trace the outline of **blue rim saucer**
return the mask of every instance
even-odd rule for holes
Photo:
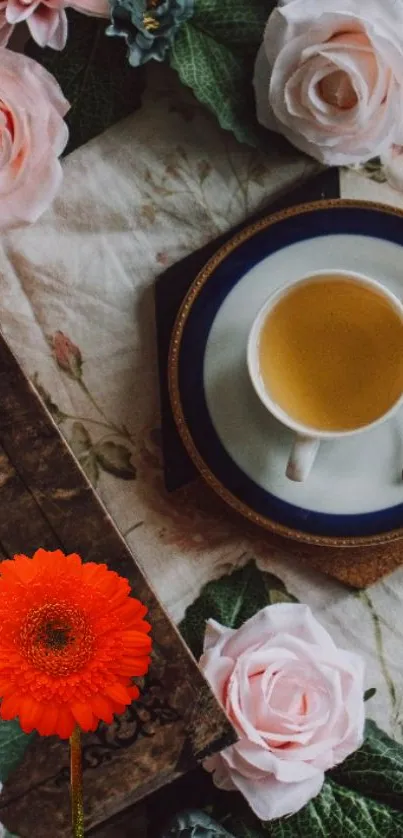
[[[374,476],[374,487],[363,462],[364,448],[357,453],[357,463],[345,466],[333,483],[328,464],[342,461],[336,450],[327,452],[310,485],[289,486],[278,476],[281,470],[281,428],[267,426],[273,461],[280,462],[276,472],[268,457],[268,465],[256,464],[260,417],[246,382],[242,361],[248,325],[261,304],[264,282],[267,297],[280,272],[282,282],[293,281],[297,270],[302,275],[316,268],[347,268],[359,270],[363,260],[362,273],[371,273],[371,265],[384,283],[400,283],[397,264],[403,265],[403,212],[385,205],[362,201],[334,199],[296,206],[271,215],[244,229],[217,251],[194,281],[181,306],[172,336],[168,365],[170,398],[176,425],[189,455],[204,479],[224,500],[244,516],[267,529],[302,541],[333,546],[364,546],[395,540],[403,536],[403,483],[399,484],[402,463],[390,454],[388,441],[388,462],[393,460],[390,474],[383,469]],[[378,444],[381,458],[383,438],[373,437],[365,442],[371,453]],[[233,383],[239,373],[239,393],[235,400],[231,377],[232,353],[234,358]],[[221,386],[214,382],[222,348],[223,367]],[[240,445],[242,416],[246,416],[245,445]],[[238,312],[239,330],[233,312]],[[351,513],[347,491],[351,491]],[[403,297],[403,268],[400,291]],[[234,339],[233,354],[228,342]]]

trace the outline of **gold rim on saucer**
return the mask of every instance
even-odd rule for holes
[[[179,386],[179,359],[183,332],[191,309],[202,289],[217,268],[232,251],[257,233],[284,219],[322,209],[329,209],[339,207],[353,207],[365,210],[379,210],[390,215],[403,217],[403,211],[378,202],[349,199],[327,199],[297,205],[287,209],[276,212],[253,223],[238,233],[220,248],[201,270],[190,287],[178,312],[172,334],[168,358],[168,381],[170,400],[176,426],[187,453],[200,474],[210,487],[231,507],[251,522],[273,533],[304,543],[332,547],[357,547],[370,546],[395,541],[403,537],[403,527],[382,534],[360,537],[337,537],[319,536],[288,527],[258,513],[230,492],[214,474],[199,453],[186,422],[182,407]]]

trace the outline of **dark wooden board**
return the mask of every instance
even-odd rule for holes
[[[83,559],[104,563],[128,578],[136,595],[148,605],[154,644],[153,663],[140,700],[110,727],[101,724],[97,731],[84,737],[84,792],[87,828],[101,823],[156,789],[189,771],[206,755],[235,741],[234,732],[187,649],[104,507],[100,502],[6,343],[0,335],[0,559],[21,552],[31,555],[39,546],[80,553]],[[41,739],[37,737],[29,748],[23,762],[6,784],[0,799],[0,821],[22,838],[64,838],[70,835],[69,798],[68,744],[52,737]]]

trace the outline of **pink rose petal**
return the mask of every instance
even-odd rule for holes
[[[69,106],[55,80],[43,67],[24,55],[0,47],[0,60],[3,71],[0,75],[0,140],[0,229],[4,230],[21,223],[35,221],[49,205],[57,192],[62,178],[62,170],[58,157],[67,142],[68,132],[63,118]]]

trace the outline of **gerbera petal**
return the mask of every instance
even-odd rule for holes
[[[74,702],[71,706],[71,710],[76,721],[82,730],[87,731],[91,729],[94,722],[94,718],[92,710],[90,704],[79,702]]]
[[[12,581],[21,581],[20,576],[19,569],[21,565],[20,559],[21,560],[27,557],[19,556],[15,561],[11,560],[5,560],[1,562],[0,569],[1,577],[5,579],[9,579]]]
[[[128,690],[131,696],[132,700],[137,700],[140,694],[139,688],[135,685],[128,687]]]
[[[29,697],[24,697],[20,702],[19,715],[18,715],[20,726],[25,733],[29,733],[36,728],[42,713],[42,706]]]
[[[151,647],[151,639],[147,634],[137,630],[129,630],[127,631],[123,631],[121,635],[126,647],[130,648],[132,650],[138,650],[140,654],[147,652]]]
[[[105,693],[111,698],[115,701],[121,704],[126,705],[131,703],[132,698],[128,690],[124,685],[117,681],[116,682],[105,687]]]
[[[48,704],[41,707],[42,712],[36,724],[36,728],[41,736],[51,735],[58,729],[59,709],[56,704]]]
[[[97,695],[91,698],[91,705],[94,715],[108,724],[111,724],[113,720],[113,712],[111,703],[108,699],[101,695]]]
[[[140,622],[147,612],[149,610],[144,606],[137,600],[129,598],[127,602],[123,603],[117,610],[118,615],[122,619],[129,620],[136,622]]]
[[[56,723],[54,732],[62,739],[66,739],[70,737],[76,725],[75,720],[70,710],[66,708],[60,707],[58,713],[58,718]]]
[[[83,568],[82,562],[78,554],[73,553],[63,557],[63,563],[66,568],[68,568],[69,572],[73,573],[80,577],[81,577]]]
[[[18,716],[20,708],[20,696],[13,694],[3,699],[1,704],[0,711],[0,715],[3,720],[8,721]]]
[[[150,656],[144,656],[146,657],[133,659],[134,658],[123,658],[119,660],[116,667],[122,675],[126,675],[129,677],[140,677],[146,674],[149,668],[150,662]]]

